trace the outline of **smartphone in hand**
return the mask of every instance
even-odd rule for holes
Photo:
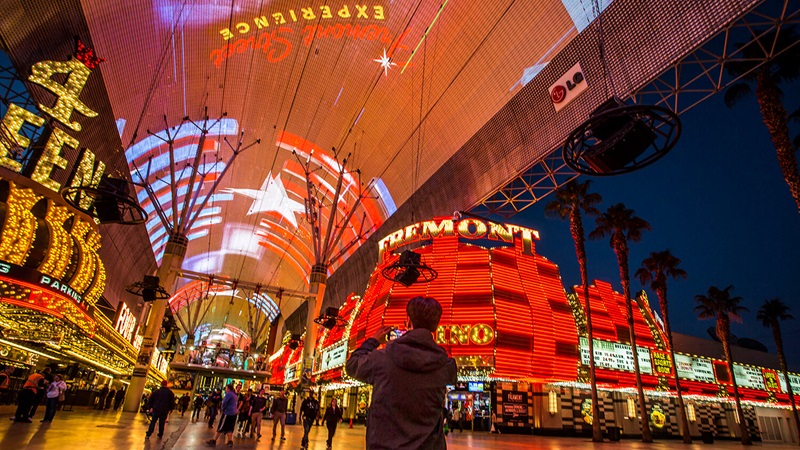
[[[407,330],[394,327],[390,332],[387,337],[389,341],[394,340],[402,336],[406,333]]]

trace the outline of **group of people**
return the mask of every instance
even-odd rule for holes
[[[53,374],[49,367],[33,373],[27,378],[18,394],[18,405],[13,421],[20,423],[32,423],[39,406],[44,400],[45,406],[45,416],[40,422],[49,423],[54,419],[59,403],[64,401],[67,385],[60,374]],[[0,375],[0,386],[5,384],[7,388],[12,368],[7,368],[2,372],[5,376]]]
[[[449,415],[452,423],[461,423],[462,411],[456,410],[450,415],[442,406],[447,386],[457,382],[457,365],[432,338],[442,316],[442,308],[434,298],[416,297],[407,303],[407,332],[380,349],[388,340],[393,327],[382,327],[353,352],[346,364],[346,370],[353,378],[373,385],[373,400],[368,413],[366,444],[370,450],[397,449],[446,449],[445,424]],[[192,420],[198,420],[201,408],[206,405],[209,429],[214,427],[217,413],[221,413],[214,437],[206,443],[213,447],[223,435],[228,446],[233,446],[233,437],[238,427],[240,436],[261,437],[261,422],[267,410],[268,401],[262,388],[255,396],[251,390],[241,393],[232,385],[227,385],[223,397],[217,389],[205,401],[200,397],[194,398]],[[163,424],[175,402],[174,395],[163,382],[162,388],[150,395],[149,410],[153,417],[147,436],[151,435],[157,421],[159,426],[159,439],[163,434]],[[310,429],[320,415],[320,405],[311,391],[300,407],[300,416],[304,431],[301,448],[308,449]],[[273,401],[269,409],[273,422],[272,440],[277,438],[277,426],[281,426],[280,440],[285,441],[285,424],[288,399],[283,391]],[[334,399],[324,413],[324,421],[328,429],[327,446],[330,450],[337,425],[342,419],[343,413]]]
[[[125,397],[125,389],[123,388],[110,387],[107,385],[103,385],[98,394],[95,409],[107,410],[113,408],[114,412],[119,409]]]

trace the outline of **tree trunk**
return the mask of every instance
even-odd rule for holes
[[[722,340],[723,348],[729,371],[734,389],[734,395],[737,412],[739,419],[739,427],[741,435],[741,441],[742,445],[752,445],[752,443],[744,415],[739,395],[738,386],[735,377],[733,366],[733,361],[729,342],[730,334],[730,326],[729,319],[727,315],[720,314],[718,317],[717,328],[718,337]]]
[[[663,315],[665,332],[667,337],[670,358],[673,369],[678,400],[679,412],[681,420],[681,430],[684,444],[691,444],[692,442],[685,405],[681,389],[674,352],[673,338],[669,319],[666,280],[662,280],[662,284],[661,288],[656,290],[656,292]]]
[[[592,438],[593,442],[603,442],[603,438],[600,419],[595,366],[592,324],[591,307],[589,297],[589,287],[584,232],[582,224],[582,218],[580,212],[577,208],[573,208],[570,215],[570,225],[572,237],[574,242],[580,270],[582,286],[586,304],[586,330],[587,334],[589,355],[590,385],[593,418],[592,425]]]
[[[783,176],[796,203],[798,211],[800,213],[800,174],[798,170],[798,165],[790,134],[788,123],[788,115],[781,101],[780,91],[769,73],[766,69],[761,69],[757,78],[756,95],[762,117],[777,153],[777,157]]]
[[[615,233],[612,237],[614,250],[618,260],[620,271],[620,276],[626,303],[628,325],[634,365],[634,369],[641,417],[642,441],[646,443],[652,443],[653,439],[651,434],[647,412],[646,400],[644,395],[637,349],[632,308],[632,302],[630,294],[630,286],[628,262],[628,249],[626,240]]]
[[[788,369],[786,362],[780,326],[780,325],[776,318],[770,321],[774,339],[776,344],[776,348],[778,355],[781,368],[785,378],[791,406],[796,427],[796,428],[800,434],[800,416],[798,413],[792,386],[789,378]]]

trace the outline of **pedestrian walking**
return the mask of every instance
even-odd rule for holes
[[[444,413],[443,403],[446,393],[446,386],[457,384],[457,366],[453,358],[448,357],[447,352],[433,339],[442,315],[441,305],[431,297],[414,297],[407,303],[406,310],[408,316],[407,327],[408,331],[400,337],[388,343],[384,349],[377,349],[386,342],[393,327],[383,327],[353,352],[346,364],[346,371],[353,378],[373,385],[372,403],[368,417],[366,446],[370,449],[446,449],[446,443],[443,431]]]
[[[67,389],[67,385],[59,374],[55,374],[54,377],[54,381],[48,385],[46,392],[45,408],[46,407],[44,419],[41,422],[51,423],[56,413],[58,404],[65,400],[65,393]]]
[[[454,407],[452,414],[452,419],[451,428],[454,433],[456,426],[460,432],[463,432],[462,421],[462,413],[458,407]]]
[[[250,389],[243,395],[239,395],[238,414],[238,432],[240,437],[242,437],[249,432],[250,421],[250,412],[251,406],[250,401],[252,397],[252,389]]]
[[[179,411],[182,417],[183,417],[185,413],[188,409],[191,399],[187,393],[184,393],[180,398],[178,402],[179,404]]]
[[[220,422],[220,425],[213,439],[208,440],[206,443],[209,445],[214,446],[218,438],[224,434],[227,438],[227,444],[229,447],[233,447],[233,433],[235,429],[237,414],[237,395],[232,384],[226,385],[226,393],[224,399],[222,400],[221,411],[223,416]]]
[[[280,440],[285,442],[285,426],[286,412],[288,403],[288,399],[286,398],[285,391],[281,391],[278,397],[273,399],[272,405],[270,409],[273,419],[272,441],[274,441],[276,437],[276,431],[278,423],[280,423],[281,429],[281,435]]]
[[[200,414],[204,404],[205,403],[202,396],[198,394],[195,398],[192,405],[193,409],[191,419],[193,423],[199,420]]]
[[[114,399],[114,403],[113,410],[115,411],[119,409],[123,402],[125,397],[125,393],[126,393],[125,389],[121,387],[116,392]]]
[[[167,417],[171,409],[174,402],[175,395],[168,387],[168,381],[164,380],[161,384],[161,388],[152,393],[149,398],[147,410],[151,417],[151,421],[145,439],[149,439],[153,432],[157,421],[159,429],[157,437],[162,440]]]
[[[219,389],[215,389],[213,393],[209,397],[208,402],[209,400],[209,415],[208,428],[213,428],[216,417],[222,398]]]
[[[105,400],[109,393],[109,389],[108,385],[103,385],[102,389],[101,389],[97,399],[97,402],[95,406],[95,409],[103,409],[105,404]]]
[[[253,398],[250,403],[251,409],[252,433],[256,433],[257,440],[261,438],[261,424],[267,405],[267,400],[264,396],[264,390],[260,389],[257,397]]]
[[[308,449],[308,435],[310,430],[318,416],[320,407],[319,402],[314,397],[313,391],[308,393],[308,396],[301,405],[300,412],[300,416],[302,421],[304,432],[301,444],[301,449]]]
[[[114,399],[115,399],[117,390],[113,387],[111,387],[110,391],[106,397],[104,405],[103,410],[107,410],[110,409]]]
[[[328,431],[328,437],[326,442],[327,446],[327,450],[332,450],[332,440],[335,434],[338,423],[342,421],[343,411],[340,407],[338,407],[336,398],[333,398],[329,407],[325,410],[324,421]]]

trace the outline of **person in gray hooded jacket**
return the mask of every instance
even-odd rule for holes
[[[392,449],[446,449],[443,427],[443,407],[447,386],[457,382],[457,367],[453,358],[448,357],[446,351],[434,341],[433,334],[437,329],[442,313],[441,305],[433,298],[415,297],[410,300],[406,308],[408,316],[407,333],[388,343],[385,349],[375,350],[386,341],[393,327],[383,327],[371,338],[366,340],[350,357],[346,365],[347,373],[353,378],[373,385],[372,403],[369,409],[366,439],[367,449],[373,450]]]

